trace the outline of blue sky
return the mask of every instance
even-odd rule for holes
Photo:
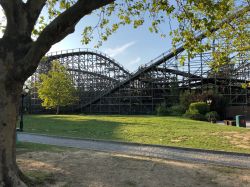
[[[141,65],[147,63],[164,52],[171,48],[171,38],[169,37],[162,39],[159,34],[154,34],[149,32],[150,20],[145,20],[145,24],[142,27],[135,29],[130,25],[125,26],[121,28],[108,39],[100,48],[95,50],[103,52],[107,54],[113,58],[121,64],[128,70],[133,71],[137,69]],[[51,48],[50,52],[77,48],[85,48],[94,49],[94,47],[97,43],[97,39],[88,45],[83,45],[81,42],[82,36],[82,32],[85,26],[94,25],[97,23],[97,18],[94,14],[84,17],[77,25],[74,33],[68,36],[63,40],[55,45]],[[168,20],[161,28],[162,31],[167,34],[170,32]],[[0,17],[4,16],[2,10],[0,10]],[[113,16],[109,19],[115,19]],[[175,23],[172,23],[172,27]],[[0,32],[0,37],[2,36]],[[94,38],[98,38],[97,36]]]
[[[105,53],[112,57],[126,68],[131,71],[133,71],[138,68],[138,66],[146,63],[158,56],[162,53],[166,51],[171,48],[171,38],[169,37],[162,39],[159,34],[150,33],[148,28],[150,23],[151,22],[146,20],[145,25],[139,28],[135,29],[132,26],[128,25],[121,28],[115,33],[97,50]],[[87,45],[83,45],[81,42],[81,34],[83,30],[84,26],[96,24],[96,20],[94,15],[89,15],[81,20],[78,24],[74,33],[68,36],[63,40],[52,47],[50,52],[62,50],[78,48],[87,48],[94,49],[94,47],[97,43],[96,39],[91,43]],[[160,28],[166,33],[170,31],[168,22]]]

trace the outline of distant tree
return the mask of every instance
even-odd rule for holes
[[[48,74],[41,74],[40,76],[41,82],[37,84],[38,90],[38,96],[42,101],[42,106],[43,106],[48,109],[51,108],[55,108],[56,110],[56,114],[59,114],[60,110],[60,106],[64,106],[69,105],[73,103],[77,100],[76,93],[76,88],[75,88],[72,80],[70,74],[69,74],[64,66],[60,65],[58,61],[54,61],[52,64],[52,67]]]

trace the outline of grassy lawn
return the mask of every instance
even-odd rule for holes
[[[175,117],[136,116],[103,116],[63,115],[29,115],[24,117],[24,128],[25,132],[38,133],[53,135],[73,137],[97,139],[113,140],[151,144],[169,145],[174,146],[198,148],[216,150],[232,151],[250,153],[250,129],[231,127],[203,122],[196,121]]]

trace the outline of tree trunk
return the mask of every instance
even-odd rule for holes
[[[16,143],[16,127],[20,96],[22,85],[20,82],[18,86],[13,86],[12,81],[11,83],[5,80],[1,80],[0,83],[0,113],[0,187],[22,187],[27,185],[22,181],[22,175],[16,163],[16,153],[15,149]]]
[[[57,106],[56,109],[56,114],[57,116],[60,112],[60,106]]]

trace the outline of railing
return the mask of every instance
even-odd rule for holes
[[[118,84],[117,85],[106,92],[102,94],[98,97],[89,102],[82,106],[82,108],[83,108],[97,101],[101,98],[118,88],[130,81],[130,80],[138,75],[147,69],[155,63],[163,58],[164,58],[169,54],[175,50],[172,48],[170,49],[166,52],[162,53],[161,55],[150,61],[144,65],[143,66],[139,66],[138,69],[131,73],[131,76],[126,79]],[[177,49],[183,45],[179,44],[176,48]]]

